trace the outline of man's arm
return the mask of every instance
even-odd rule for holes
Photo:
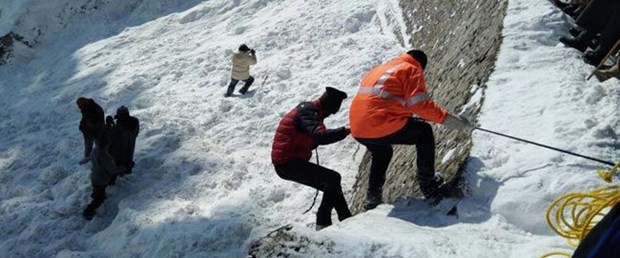
[[[421,70],[417,69],[413,69],[412,71],[408,71],[406,77],[400,80],[404,82],[403,89],[403,94],[405,98],[405,105],[408,110],[422,118],[437,123],[443,123],[448,112],[435,103],[428,95],[426,91],[424,76]]]
[[[303,103],[298,106],[298,113],[294,120],[296,128],[297,128],[314,139],[318,145],[326,145],[343,140],[350,132],[348,128],[342,127],[335,129],[326,129],[325,126],[319,117],[319,110],[308,103]]]

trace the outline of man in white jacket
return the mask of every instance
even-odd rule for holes
[[[239,91],[240,94],[245,94],[248,90],[251,85],[254,81],[254,78],[249,74],[250,66],[257,63],[256,55],[254,49],[250,49],[246,44],[240,44],[238,51],[235,51],[232,58],[232,62],[231,81],[226,92],[225,97],[231,96],[235,88],[236,84],[240,81],[244,81],[246,83]]]

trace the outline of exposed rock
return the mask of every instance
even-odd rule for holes
[[[423,50],[429,55],[429,62],[426,73],[427,90],[437,103],[454,113],[459,114],[474,92],[473,88],[482,90],[493,68],[501,41],[501,32],[507,4],[505,0],[433,1],[429,0],[420,0],[406,1],[402,0],[401,4],[405,20],[408,25],[407,32],[412,36],[410,40],[412,46]],[[384,202],[393,202],[397,197],[421,196],[415,177],[417,172],[415,146],[395,146],[394,155],[386,176],[386,182],[383,189]],[[471,146],[471,138],[469,134],[452,131],[434,126],[436,141],[436,171],[443,172],[451,186],[456,186],[460,177],[460,168],[468,157]],[[361,164],[350,205],[353,213],[359,213],[365,199],[370,165],[370,154],[366,153]],[[468,104],[463,113],[466,117],[475,118],[478,114],[481,103]],[[455,195],[462,194],[452,189]]]
[[[25,45],[26,46],[30,47],[32,46],[19,35],[13,32],[10,32],[5,35],[1,37],[0,38],[0,65],[7,63],[10,58],[12,54],[13,46],[15,42],[19,42]]]
[[[249,252],[249,257],[255,258],[262,257],[316,257],[329,255],[333,256],[337,254],[334,250],[335,243],[331,242],[315,242],[306,237],[301,234],[296,234],[292,231],[293,227],[290,225],[286,225],[271,232],[266,236],[254,242],[251,246]],[[315,250],[321,250],[324,254],[317,254]],[[312,253],[308,252],[312,249]]]

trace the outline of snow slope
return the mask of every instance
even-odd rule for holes
[[[65,24],[47,28],[36,50],[18,48],[11,66],[0,66],[0,184],[0,232],[0,252],[14,257],[244,257],[250,243],[272,229],[293,222],[295,232],[311,239],[335,243],[331,252],[320,246],[310,246],[300,257],[535,257],[552,249],[565,247],[564,241],[550,232],[544,222],[544,209],[553,198],[570,191],[589,189],[602,184],[593,171],[599,164],[478,132],[473,133],[475,142],[466,174],[471,196],[459,203],[459,218],[444,216],[406,202],[384,205],[319,232],[311,231],[314,214],[301,214],[311,203],[315,190],[279,179],[270,164],[270,144],[279,118],[299,102],[318,97],[325,86],[334,86],[354,96],[362,73],[410,47],[401,45],[396,34],[404,31],[397,1],[256,0],[250,1],[162,1],[154,4],[136,0],[117,4],[100,1],[101,11],[67,16],[66,23],[59,23],[53,14],[64,7],[51,5],[12,5],[8,17],[38,17],[42,24]],[[578,52],[558,44],[556,39],[566,31],[567,19],[546,1],[510,0],[502,45],[495,73],[489,78],[479,126],[613,161],[620,155],[617,137],[620,84],[615,78],[603,83],[584,80],[591,68],[580,61]],[[126,105],[141,122],[134,173],[108,189],[108,198],[93,221],[84,221],[79,214],[90,199],[89,165],[77,166],[82,150],[82,140],[77,127],[80,115],[74,103],[79,96],[92,97],[111,115],[119,105]],[[223,97],[229,77],[230,53],[242,42],[256,49],[259,62],[251,71],[257,79],[250,96]],[[319,148],[321,163],[342,173],[344,191],[351,188],[364,150],[350,137],[341,143]],[[325,121],[329,127],[347,124],[347,107]],[[71,6],[93,1],[67,1]]]

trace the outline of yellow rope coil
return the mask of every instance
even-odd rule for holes
[[[589,192],[577,193],[569,193],[553,201],[547,210],[546,217],[549,227],[555,232],[561,236],[567,238],[569,244],[573,247],[577,247],[580,241],[584,239],[587,234],[620,200],[620,185],[612,185],[603,187]],[[547,257],[551,255],[557,255],[572,256],[563,251],[558,251],[547,254],[541,257]]]
[[[572,253],[568,251],[554,251],[552,252],[546,253],[545,255],[541,256],[541,258],[545,258],[555,256],[568,257],[572,257]]]
[[[618,162],[615,166],[608,171],[601,169],[597,170],[598,175],[605,181],[608,183],[611,183],[613,178],[617,173],[620,167],[620,162]]]

